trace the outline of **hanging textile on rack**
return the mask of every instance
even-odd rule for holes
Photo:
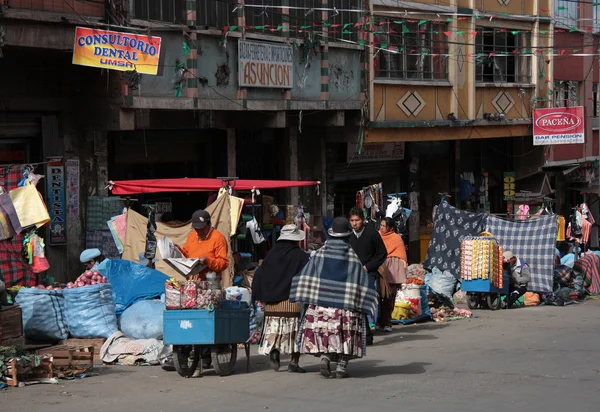
[[[447,270],[456,275],[460,269],[460,253],[461,243],[466,236],[476,236],[485,230],[485,226],[488,215],[479,213],[473,213],[462,211],[453,207],[444,199],[438,207],[434,223],[434,228],[425,260],[423,266],[430,269],[437,268],[443,271]]]
[[[528,218],[529,217],[529,213],[530,207],[527,205],[522,205],[519,205],[517,214],[518,218],[518,219],[523,220]]]
[[[378,221],[384,210],[383,197],[383,192],[382,183],[367,186],[356,193],[356,206],[364,210],[365,212],[365,218],[367,222],[372,221]]]
[[[480,279],[489,280],[496,288],[503,289],[503,250],[494,237],[472,237],[470,236],[465,238],[461,244],[461,278],[468,281]]]
[[[557,241],[563,241],[565,240],[566,226],[566,222],[564,217],[562,216],[558,216],[558,228]]]
[[[509,221],[493,216],[488,216],[486,231],[492,234],[504,250],[509,250],[523,262],[527,263],[530,267],[531,281],[528,286],[528,291],[539,292],[552,292],[555,249],[555,245],[558,229],[555,216],[543,216],[525,220]]]
[[[292,205],[286,205],[286,225],[295,223],[295,217],[296,219],[297,213],[296,206]]]
[[[7,287],[17,286],[35,287],[38,283],[38,275],[34,273],[32,268],[24,259],[22,255],[23,246],[22,244],[24,236],[20,234],[6,240],[0,242],[0,276],[4,281]]]

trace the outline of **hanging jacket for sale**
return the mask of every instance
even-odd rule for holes
[[[581,237],[582,235],[581,226],[578,224],[576,211],[571,215],[570,219],[571,227],[571,237]]]

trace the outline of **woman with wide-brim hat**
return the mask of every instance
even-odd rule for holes
[[[300,319],[301,305],[289,302],[290,289],[293,277],[305,266],[309,259],[308,254],[298,246],[305,238],[305,232],[298,229],[294,224],[283,226],[277,243],[265,258],[262,264],[255,273],[252,285],[252,297],[255,302],[259,301],[265,304],[265,318],[262,335],[259,345],[259,354],[270,356],[271,367],[277,371],[280,366],[280,354],[291,354],[291,360],[287,371],[295,373],[305,373],[304,369],[299,367],[300,351],[296,341],[300,326]]]
[[[366,328],[365,315],[374,315],[378,297],[376,290],[361,262],[349,243],[349,238],[352,233],[347,219],[341,217],[334,220],[328,232],[329,238],[323,246],[293,280],[290,295],[290,301],[308,305],[303,318],[299,341],[301,352],[321,357],[321,374],[325,377],[332,376],[330,362],[336,362],[337,366],[335,374],[336,378],[345,378],[347,365],[350,359],[363,357],[366,352]]]

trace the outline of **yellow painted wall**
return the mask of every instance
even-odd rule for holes
[[[405,121],[428,120],[442,120],[446,119],[447,114],[451,112],[451,99],[455,98],[450,86],[439,87],[406,85],[380,84],[375,84],[372,99],[374,107],[374,121]],[[398,104],[408,92],[416,92],[426,104],[416,116],[406,114]]]
[[[423,128],[400,128],[378,129],[369,129],[365,142],[414,142],[423,141],[456,140],[489,138],[508,137],[531,136],[531,126],[528,124],[520,125],[485,126],[465,127],[445,127]]]
[[[476,0],[476,7],[478,7],[481,2],[481,10],[486,11],[511,14],[516,14],[520,15],[525,13],[526,8],[526,4],[533,2],[533,0],[511,0],[508,5],[503,5],[497,0]]]
[[[498,109],[494,107],[493,102],[494,98],[504,90],[511,97],[514,102],[513,106],[509,111],[505,113],[505,118],[529,118],[530,114],[531,104],[530,106],[531,99],[534,89],[524,89],[524,94],[522,98],[519,95],[519,88],[499,88],[492,87],[488,88],[478,88],[478,92],[477,94],[483,102],[483,112],[494,113],[498,112]]]

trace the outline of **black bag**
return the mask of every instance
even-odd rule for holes
[[[545,304],[551,306],[564,306],[565,302],[562,298],[553,293],[549,293],[546,297],[545,300]]]

